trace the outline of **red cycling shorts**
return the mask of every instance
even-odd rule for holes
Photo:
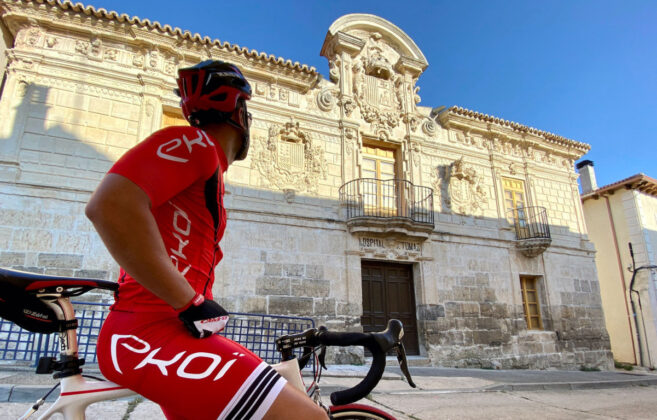
[[[102,326],[97,346],[98,361],[101,372],[109,380],[131,389],[161,406],[167,419],[258,419],[262,418],[287,382],[256,355],[242,346],[220,335],[199,339],[192,337],[174,313],[128,312],[112,310]]]

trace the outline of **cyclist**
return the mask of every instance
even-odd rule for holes
[[[177,82],[183,114],[191,126],[168,127],[156,132],[127,152],[110,170],[91,197],[85,211],[111,254],[121,267],[115,302],[99,336],[97,348],[101,372],[111,381],[131,389],[159,404],[168,419],[240,419],[254,418],[277,419],[326,419],[327,415],[302,392],[294,388],[257,356],[238,344],[216,333],[222,330],[228,318],[227,312],[211,298],[215,267],[223,255],[219,245],[226,223],[223,174],[234,160],[243,160],[248,154],[250,117],[245,103],[251,96],[250,85],[236,66],[225,62],[208,60],[188,68],[179,69]]]

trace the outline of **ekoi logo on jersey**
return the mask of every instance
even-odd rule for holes
[[[197,145],[204,148],[211,147],[215,147],[213,143],[208,136],[203,130],[197,130],[198,137],[190,140],[183,134],[181,138],[175,138],[167,142],[160,145],[157,150],[157,155],[161,158],[175,162],[184,163],[190,161],[185,157],[192,153],[193,146]]]
[[[225,362],[222,365],[222,357],[214,353],[202,352],[195,352],[187,354],[186,350],[178,353],[170,360],[156,359],[158,353],[162,348],[151,349],[151,345],[147,342],[133,335],[126,335],[114,334],[111,339],[111,357],[114,368],[119,374],[124,374],[119,365],[117,353],[117,347],[120,346],[132,352],[139,354],[145,354],[143,360],[132,369],[135,370],[141,369],[149,365],[157,367],[163,376],[169,376],[170,371],[181,378],[201,380],[213,376],[213,382],[222,378],[239,358],[246,356],[242,353],[233,353],[234,358]],[[199,368],[201,360],[207,360],[207,367],[201,371],[190,371],[189,365],[196,360],[194,364],[195,370]]]
[[[186,212],[171,202],[169,202],[175,209],[172,220],[173,226],[172,234],[178,242],[177,248],[170,248],[170,257],[175,267],[184,277],[191,267],[191,264],[187,263],[187,257],[184,253],[184,249],[190,242],[190,236],[192,224],[190,217],[188,216]],[[187,264],[186,268],[182,266],[181,262]]]

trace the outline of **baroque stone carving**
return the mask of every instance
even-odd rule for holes
[[[420,144],[415,142],[414,142],[412,143],[411,144],[410,149],[412,153],[412,159],[414,166],[418,166],[420,162],[420,157],[422,153],[422,148]]]
[[[326,112],[331,110],[335,104],[336,100],[331,89],[324,89],[317,94],[317,102],[318,106],[321,110]]]
[[[418,125],[419,127],[420,120],[417,115],[409,113],[404,115],[403,120],[405,123],[409,124],[409,126],[412,132],[413,132],[417,131]]]
[[[150,53],[149,61],[149,65],[154,68],[158,66],[159,60],[159,54],[157,50],[152,50]]]
[[[385,44],[381,41],[382,35],[375,31],[370,37],[367,48],[367,59],[365,66],[366,73],[375,77],[385,79],[390,79],[393,74],[393,69],[389,60],[385,57],[384,52]]]
[[[292,189],[298,192],[317,192],[318,180],[327,178],[327,165],[322,148],[313,144],[309,135],[301,129],[298,122],[289,122],[282,126],[275,124],[269,127],[268,136],[256,136],[253,146],[253,153],[252,168],[257,169],[262,176],[261,181],[269,186],[276,187],[283,190]]]
[[[25,40],[24,45],[35,47],[39,44],[40,39],[42,35],[42,31],[38,28],[36,27],[28,30],[25,36]]]
[[[56,37],[52,36],[48,36],[46,39],[46,44],[48,48],[52,48],[58,43],[58,39]]]
[[[422,131],[427,135],[431,137],[432,137],[436,135],[436,125],[433,120],[426,118],[422,123]]]
[[[355,102],[350,99],[347,99],[341,102],[344,109],[345,115],[349,117],[352,113],[356,106]]]
[[[421,103],[421,98],[419,94],[418,93],[420,89],[420,87],[418,86],[416,86],[413,92],[414,94],[413,98],[415,103],[418,104],[420,101]]]
[[[487,199],[487,194],[482,184],[482,180],[474,168],[464,163],[464,158],[462,157],[458,160],[453,162],[447,167],[443,176],[447,179],[448,183],[447,188],[448,197],[445,198],[445,203],[455,213],[465,215],[482,216],[485,207],[484,205]],[[442,178],[439,173],[435,182],[439,183],[435,189],[440,190],[440,183]]]
[[[17,84],[16,93],[17,97],[22,98],[26,96],[29,87],[29,83],[26,81],[22,80]]]
[[[340,78],[340,65],[341,61],[339,56],[337,56],[333,59],[329,61],[329,77],[331,81],[337,84],[339,82]]]
[[[142,68],[144,64],[144,56],[143,54],[138,52],[139,53],[135,53],[133,57],[132,63],[135,67]]]
[[[89,55],[98,56],[100,53],[102,45],[102,41],[97,37],[96,37],[91,40]]]
[[[369,35],[360,53],[347,68],[351,70],[347,76],[351,76],[350,86],[353,97],[354,105],[344,101],[345,112],[348,117],[353,108],[358,108],[362,119],[371,125],[370,131],[376,133],[381,140],[393,137],[393,130],[403,123],[408,124],[409,131],[416,132],[422,122],[422,117],[413,112],[415,104],[409,103],[413,96],[410,84],[412,79],[406,75],[399,73],[392,63],[397,63],[401,56],[396,50],[386,43],[381,33],[376,32]],[[420,100],[415,98],[416,103]]]
[[[117,61],[118,57],[118,51],[114,49],[108,49],[104,51],[104,56],[103,56],[105,60],[116,61]]]
[[[75,45],[75,51],[80,54],[85,55],[87,55],[89,51],[90,47],[90,46],[89,42],[78,40]]]

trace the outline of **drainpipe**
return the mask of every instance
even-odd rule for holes
[[[643,355],[641,343],[641,339],[636,310],[634,301],[632,298],[632,292],[636,293],[641,314],[642,322],[644,317],[639,292],[633,288],[637,273],[641,270],[648,269],[648,270],[657,269],[657,265],[647,265],[636,268],[635,263],[634,255],[631,242],[628,243],[632,260],[632,267],[631,271],[633,272],[632,278],[630,282],[630,297],[635,324],[637,339],[639,347],[639,353],[642,367],[643,365]],[[646,348],[648,352],[648,358],[649,364],[652,364],[648,344],[646,339]],[[645,323],[643,322],[644,332],[645,330]]]
[[[627,285],[623,269],[617,234],[614,220],[610,204],[609,198],[607,195],[603,195],[605,200],[613,238],[615,248],[618,267],[622,284],[623,295],[625,304],[630,333],[632,330],[632,323],[626,295],[627,291]],[[634,365],[637,365],[637,361],[636,348],[633,340],[631,340],[633,349]],[[630,299],[632,307],[632,313],[635,314],[634,306],[634,302],[631,298],[631,292],[630,295]],[[640,340],[638,336],[638,328],[637,331],[637,340],[639,344],[639,351],[641,351]],[[631,249],[631,243],[630,245],[630,251]]]

